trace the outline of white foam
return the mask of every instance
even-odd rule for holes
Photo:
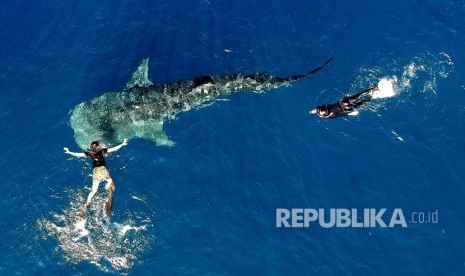
[[[396,94],[395,79],[391,79],[383,78],[378,83],[378,89],[373,92],[372,96],[374,99],[383,98],[387,98],[395,96]]]
[[[391,133],[394,134],[397,139],[402,142],[405,140],[398,134],[393,130],[392,129]]]
[[[347,114],[350,116],[358,116],[360,112],[357,110],[355,110],[349,113]]]
[[[87,236],[89,235],[89,231],[85,228],[86,222],[86,220],[84,219],[82,219],[80,220],[74,224],[74,229],[79,232],[77,237],[76,237],[72,240],[76,241],[83,237]]]
[[[152,239],[152,234],[147,229],[152,226],[150,214],[144,212],[145,208],[139,211],[137,217],[132,211],[127,211],[125,217],[121,223],[112,222],[101,213],[100,208],[106,203],[106,196],[99,194],[96,195],[91,205],[88,206],[86,218],[79,218],[76,222],[76,213],[80,211],[83,196],[72,190],[72,198],[69,207],[62,208],[58,213],[52,212],[49,217],[38,220],[39,227],[45,236],[52,237],[57,240],[58,246],[61,250],[66,260],[75,264],[86,262],[94,264],[104,271],[111,269],[117,270],[128,269],[134,264],[142,251],[149,247]]]

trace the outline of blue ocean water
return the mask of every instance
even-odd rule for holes
[[[0,3],[0,82],[3,92],[0,100],[1,138],[1,205],[0,228],[2,233],[0,274],[70,274],[74,275],[119,274],[144,275],[401,275],[463,275],[465,271],[464,234],[465,162],[461,156],[464,152],[465,83],[464,79],[465,1],[394,1],[383,3],[359,1],[344,4],[337,1],[204,1],[4,1]],[[99,218],[98,205],[106,194],[101,187],[88,222],[91,236],[75,240],[68,238],[73,230],[73,219],[91,184],[89,161],[73,159],[63,153],[63,146],[79,152],[69,122],[70,111],[75,105],[109,91],[121,90],[143,58],[150,57],[150,79],[157,84],[201,75],[263,71],[282,76],[307,72],[332,56],[335,60],[328,68],[316,75],[287,87],[261,94],[235,94],[208,107],[180,114],[176,119],[165,122],[165,130],[176,145],[172,147],[158,147],[150,141],[135,139],[107,161],[117,186],[113,214],[108,221]],[[402,209],[408,221],[412,212],[438,212],[438,222],[390,228],[323,228],[317,225],[306,228],[276,228],[276,208],[350,208]],[[399,89],[397,97],[374,102],[357,117],[329,121],[310,116],[308,110],[374,84],[382,77],[396,78]]]

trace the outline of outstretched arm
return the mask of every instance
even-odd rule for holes
[[[85,153],[79,153],[68,151],[70,150],[66,147],[64,147],[64,152],[67,154],[69,154],[75,157],[81,158],[82,157],[86,157]]]
[[[124,139],[122,143],[119,145],[109,149],[108,150],[107,152],[110,153],[115,152],[128,144],[128,140],[126,139]]]

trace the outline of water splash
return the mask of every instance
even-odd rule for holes
[[[400,79],[401,89],[406,90],[410,90],[414,89],[426,95],[437,95],[437,82],[439,78],[447,78],[453,70],[453,63],[449,55],[443,52],[436,55],[429,54],[416,57],[405,66]]]
[[[378,62],[381,66],[369,67],[364,67],[359,69],[359,74],[351,86],[351,90],[356,91],[372,86],[382,78],[386,78],[395,80],[397,87],[397,93],[407,96],[411,96],[417,94],[422,95],[426,98],[433,97],[438,93],[437,85],[438,79],[447,78],[454,68],[453,62],[450,56],[444,52],[437,54],[421,53],[416,56],[409,59],[389,58],[380,59]]]
[[[452,59],[446,52],[441,52],[437,54],[427,53],[420,53],[413,57],[404,57],[400,58],[394,55],[377,59],[376,61],[370,61],[369,64],[376,64],[368,67],[362,67],[356,72],[356,76],[349,89],[344,95],[337,95],[341,98],[346,95],[350,95],[373,86],[384,80],[391,82],[395,91],[395,98],[375,99],[368,104],[359,108],[361,114],[365,110],[369,110],[378,117],[382,117],[386,114],[392,114],[396,112],[387,113],[383,112],[378,112],[388,109],[402,109],[402,112],[413,112],[411,107],[417,105],[421,105],[421,108],[430,107],[434,107],[435,99],[441,91],[438,87],[439,80],[446,78],[454,71],[454,64]],[[318,95],[315,100],[314,106],[326,101],[329,102],[334,101],[336,96],[325,90]],[[395,130],[386,130],[400,142],[408,142],[408,136],[401,135],[399,131]],[[332,132],[332,127],[328,127],[328,124],[321,124],[327,130]],[[356,139],[355,136],[340,132],[342,135]],[[378,125],[381,131],[386,131],[383,127]],[[465,109],[464,107],[461,114],[465,114]],[[378,124],[376,120],[372,124]],[[369,123],[364,120],[364,124]],[[356,122],[354,119],[349,121]],[[326,98],[322,100],[319,98]]]
[[[62,250],[64,261],[76,264],[87,262],[95,265],[104,271],[121,270],[127,270],[131,268],[138,259],[140,254],[150,248],[153,241],[153,237],[150,230],[153,226],[151,222],[153,212],[141,211],[125,211],[123,219],[119,222],[114,222],[112,217],[108,218],[104,217],[103,207],[106,199],[101,195],[96,195],[92,203],[88,208],[86,218],[82,219],[77,216],[81,207],[83,200],[82,195],[77,191],[71,191],[73,194],[69,206],[58,212],[51,212],[49,218],[44,218],[37,221],[38,226],[42,234],[44,239],[52,238],[57,240],[58,244],[56,251]],[[148,209],[144,207],[139,209]]]

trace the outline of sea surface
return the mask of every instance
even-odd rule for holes
[[[0,1],[0,153],[0,239],[0,275],[441,275],[465,275],[465,53],[465,1],[406,0],[382,1],[242,1],[159,1],[74,1]],[[105,219],[101,213],[106,194],[102,184],[83,222],[76,218],[91,186],[91,161],[64,155],[63,146],[80,153],[68,120],[75,105],[111,91],[122,90],[142,59],[149,57],[149,79],[157,84],[212,74],[267,72],[279,76],[305,73],[333,57],[330,67],[291,86],[258,94],[234,94],[203,108],[190,110],[164,122],[164,129],[175,145],[171,147],[156,146],[152,141],[132,138],[127,146],[106,159],[116,186],[113,214]],[[322,227],[317,221],[304,228],[276,227],[276,209],[305,208],[324,211],[327,218],[332,209],[347,209],[362,216],[365,210],[402,210],[407,226],[386,227]],[[307,112],[319,104],[336,102],[339,98],[375,85],[381,78],[395,79],[397,94],[392,98],[376,100],[361,109],[360,115],[326,121]],[[436,219],[419,223],[419,213]]]

